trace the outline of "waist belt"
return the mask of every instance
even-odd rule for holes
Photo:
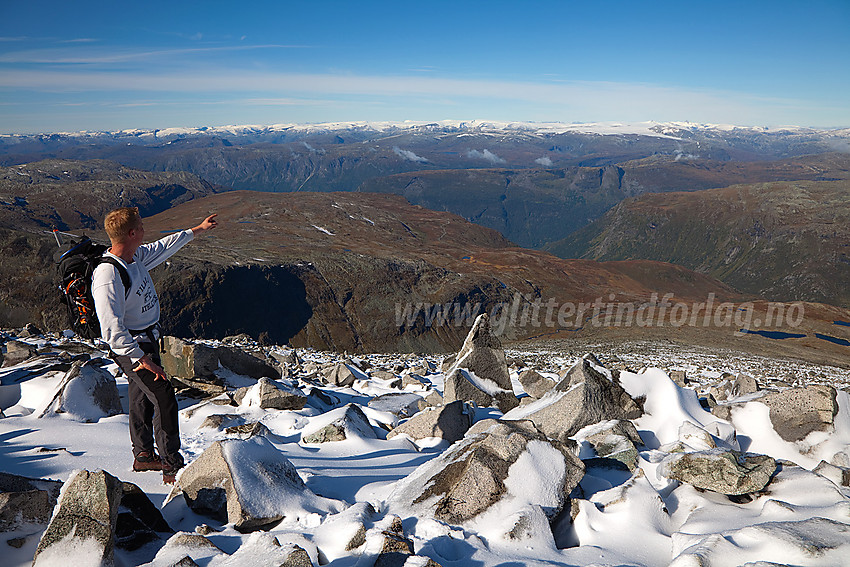
[[[138,343],[147,342],[152,343],[156,345],[160,342],[161,338],[160,328],[158,323],[157,323],[147,328],[140,330],[136,330],[128,329],[129,332]]]

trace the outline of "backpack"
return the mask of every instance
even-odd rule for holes
[[[100,326],[95,309],[91,288],[93,271],[99,264],[104,262],[112,264],[118,269],[126,294],[130,286],[130,277],[125,267],[114,258],[102,257],[108,247],[93,242],[84,234],[79,241],[71,243],[69,249],[62,253],[58,261],[58,269],[60,280],[60,301],[66,305],[71,328],[76,334],[88,339],[101,338]]]

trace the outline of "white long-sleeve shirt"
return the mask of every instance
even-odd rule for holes
[[[194,232],[189,229],[167,236],[152,243],[140,246],[129,264],[119,257],[107,252],[103,255],[116,259],[126,268],[130,278],[130,285],[126,292],[118,268],[111,264],[105,262],[98,265],[93,272],[92,283],[92,293],[101,329],[102,338],[116,354],[130,357],[134,364],[145,354],[129,331],[146,329],[159,322],[160,312],[159,300],[148,271],[166,260],[194,238]]]

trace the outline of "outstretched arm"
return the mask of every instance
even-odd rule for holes
[[[196,235],[199,233],[211,230],[217,227],[217,222],[215,218],[218,214],[212,214],[205,219],[202,223],[197,226],[192,228],[192,232]]]

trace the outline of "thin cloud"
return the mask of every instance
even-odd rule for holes
[[[467,157],[474,159],[482,159],[491,163],[495,165],[502,164],[506,163],[506,161],[495,154],[491,152],[487,149],[482,150],[484,151],[473,150],[467,151]]]
[[[395,145],[393,148],[394,153],[402,158],[413,162],[422,163],[427,163],[429,160],[420,156],[419,156],[412,151],[402,149]]]
[[[300,49],[310,47],[303,45],[292,45],[270,44],[268,45],[248,45],[188,48],[164,50],[115,52],[114,50],[102,50],[86,53],[69,54],[67,50],[59,49],[48,49],[20,51],[0,55],[0,63],[29,64],[101,64],[118,63],[139,60],[159,59],[166,58],[172,59],[183,55],[187,55],[269,49]]]

